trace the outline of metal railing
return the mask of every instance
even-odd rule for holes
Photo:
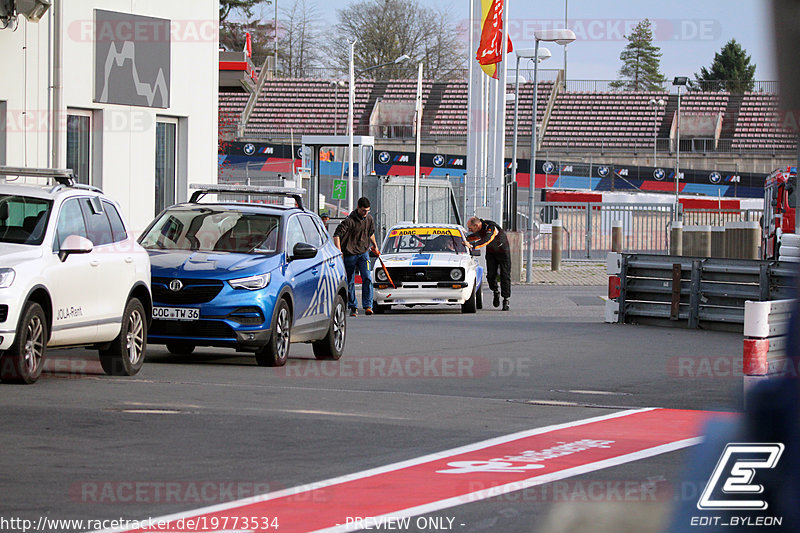
[[[778,93],[780,88],[780,82],[767,80],[757,81],[725,80],[716,80],[714,81],[691,81],[683,93],[690,92],[745,92]],[[630,90],[614,87],[618,80],[566,80],[566,90],[570,92],[631,92]],[[677,93],[677,88],[673,86],[671,80],[666,80],[653,91],[642,86],[634,92],[654,92]]]
[[[729,222],[748,221],[760,221],[764,211],[760,209],[716,209],[712,210],[704,209],[684,209],[682,219],[684,226],[693,225],[722,226]]]

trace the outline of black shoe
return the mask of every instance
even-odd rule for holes
[[[510,307],[509,306],[509,300],[510,299],[507,298],[503,299],[502,311],[509,311]]]
[[[500,295],[499,291],[494,291],[493,300],[492,306],[496,308],[500,306]]]

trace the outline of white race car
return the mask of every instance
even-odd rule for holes
[[[467,232],[462,226],[451,224],[399,224],[390,229],[382,245],[381,255],[386,271],[379,260],[375,260],[373,276],[374,290],[374,311],[379,314],[395,305],[460,305],[463,313],[474,313],[483,306],[481,293],[483,270],[474,257],[480,255],[480,251],[473,251],[465,246]]]

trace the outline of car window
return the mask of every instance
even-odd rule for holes
[[[113,242],[111,226],[109,220],[102,207],[100,199],[94,198],[80,198],[79,201],[84,217],[87,222],[87,236],[92,243],[96,246],[106,245]]]
[[[74,198],[64,202],[59,213],[53,249],[58,251],[68,235],[78,235],[83,237],[87,237],[86,227],[78,199]]]
[[[233,252],[242,253],[276,253],[280,226],[280,216],[257,213],[241,212],[222,207],[199,207],[190,209],[182,208],[168,209],[148,228],[140,240],[142,246],[149,249]]]
[[[37,245],[42,243],[53,202],[47,200],[29,197],[12,195],[0,195],[0,242]]]
[[[322,246],[322,236],[319,229],[310,216],[299,216],[302,228],[307,240],[305,242],[318,248]]]
[[[120,215],[114,205],[107,201],[103,201],[103,207],[106,215],[107,215],[112,232],[113,242],[119,242],[124,240],[128,237]]]
[[[287,244],[286,248],[287,254],[291,254],[296,244],[302,242],[308,242],[302,228],[300,221],[301,216],[295,216],[290,218],[287,224]]]

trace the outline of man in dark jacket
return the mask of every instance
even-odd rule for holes
[[[470,232],[468,239],[471,246],[475,249],[486,248],[487,279],[490,288],[493,292],[493,307],[499,307],[501,292],[503,299],[503,311],[508,311],[511,292],[510,270],[511,266],[509,243],[505,232],[498,224],[490,220],[483,220],[477,217],[471,217],[466,224]],[[500,287],[499,291],[497,281],[498,267],[500,275]]]
[[[360,197],[357,203],[357,209],[339,224],[334,233],[333,240],[336,247],[342,251],[348,285],[348,306],[350,310],[350,316],[356,317],[358,304],[355,292],[355,273],[357,268],[362,278],[362,304],[366,315],[372,315],[373,285],[371,275],[369,249],[379,256],[379,252],[374,233],[374,222],[370,213],[370,201],[365,197]]]

